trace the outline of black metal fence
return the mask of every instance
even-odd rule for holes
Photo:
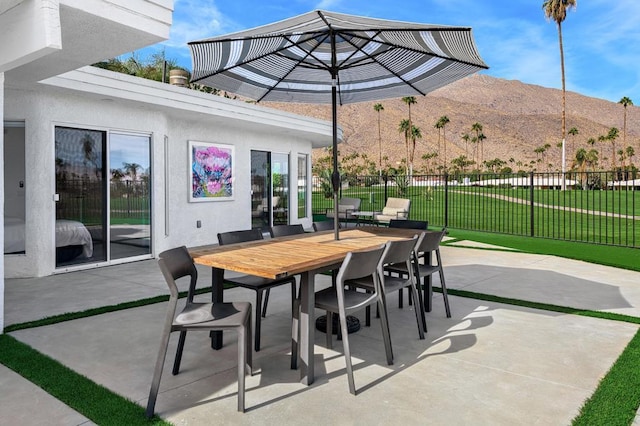
[[[640,247],[640,180],[633,175],[607,172],[572,172],[563,174],[559,173],[425,175],[415,175],[411,181],[405,176],[391,176],[387,178],[376,176],[347,177],[348,184],[341,189],[341,196],[359,198],[363,201],[359,209],[367,211],[381,211],[388,197],[408,198],[412,200],[409,218],[428,221],[430,225],[470,230],[621,246]],[[332,200],[320,191],[314,190],[313,207],[314,214],[321,214],[332,207]],[[314,188],[320,188],[319,182],[314,182]]]
[[[59,195],[59,200],[56,204],[56,212],[57,218],[76,220],[90,225],[102,223],[106,209],[106,192],[102,181],[98,181],[86,179],[69,179],[62,181],[58,181],[56,190]],[[150,189],[148,180],[133,181],[112,181],[110,191],[110,220],[134,220],[138,223],[148,223],[150,219]]]

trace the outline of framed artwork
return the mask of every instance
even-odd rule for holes
[[[234,146],[204,142],[188,141],[189,157],[189,202],[220,201],[233,200],[234,192],[233,184],[235,172],[234,165]]]

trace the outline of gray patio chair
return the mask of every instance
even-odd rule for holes
[[[421,230],[428,230],[428,221],[414,220],[404,219],[390,219],[388,227],[391,228],[414,229]]]
[[[225,275],[224,280],[240,287],[250,289],[256,292],[256,301],[255,336],[254,349],[257,353],[260,349],[261,331],[261,323],[263,304],[263,292],[273,287],[289,283],[291,284],[292,306],[292,314],[294,307],[294,303],[296,296],[296,281],[295,277],[290,277],[274,280],[251,275],[235,275],[230,277]],[[221,246],[231,244],[260,240],[264,239],[260,229],[247,230],[226,232],[217,234],[218,241]]]
[[[378,266],[378,271],[381,278],[382,294],[385,310],[387,306],[386,298],[388,294],[408,287],[414,299],[418,300],[415,277],[413,273],[403,276],[395,276],[384,274],[384,266],[391,264],[404,264],[407,270],[411,270],[411,264],[413,257],[414,250],[418,241],[417,234],[414,238],[402,240],[390,241],[386,244],[384,252]],[[367,277],[345,281],[349,287],[354,287],[363,289],[368,292],[374,292],[374,283],[372,277]],[[424,310],[422,304],[417,304],[415,311],[419,337],[421,340],[425,338],[424,333],[426,324]],[[370,307],[367,307],[366,318],[366,325],[370,325]]]
[[[389,228],[412,229],[420,230],[425,231],[428,229],[428,221],[415,220],[403,219],[390,219],[388,226]],[[400,289],[398,293],[398,302],[399,308],[403,308],[403,289]],[[412,297],[410,292],[408,301],[409,305],[412,305]],[[424,325],[426,327],[426,321]],[[419,282],[416,283],[419,285]]]
[[[304,230],[303,225],[299,224],[292,224],[288,225],[275,225],[270,228],[270,234],[272,238],[301,234],[304,234]]]
[[[424,232],[420,237],[415,252],[414,260],[412,263],[417,282],[420,283],[420,277],[423,277],[423,283],[424,301],[419,301],[424,303],[425,310],[430,310],[432,293],[432,289],[426,279],[437,272],[439,275],[447,318],[451,317],[450,308],[440,252],[439,248],[442,239],[447,232],[445,227],[440,232]],[[394,264],[386,267],[385,271],[391,273],[396,273],[405,276],[409,273],[405,264]],[[436,263],[434,265],[432,257],[435,252]]]
[[[381,323],[386,355],[388,364],[392,366],[393,358],[389,329],[378,271],[378,264],[386,246],[382,246],[378,249],[348,253],[337,274],[336,287],[331,287],[320,291],[315,294],[315,307],[327,312],[326,339],[328,348],[332,348],[332,342],[333,334],[332,330],[333,314],[339,315],[350,394],[356,394],[347,326],[347,315],[373,304],[377,304],[380,310]],[[364,293],[352,289],[346,290],[344,284],[348,281],[366,277],[372,275],[373,287],[372,293]]]
[[[156,362],[145,415],[149,418],[153,417],[160,382],[171,332],[180,331],[179,341],[173,368],[173,375],[178,374],[187,331],[192,330],[208,331],[235,330],[238,334],[238,411],[245,412],[245,376],[248,371],[252,375],[251,324],[251,304],[247,302],[219,303],[197,303],[193,302],[197,281],[197,270],[187,248],[183,246],[162,252],[159,256],[159,266],[170,290],[170,298],[164,324],[160,347]],[[175,281],[187,276],[191,278],[185,308],[175,317],[179,291]]]
[[[334,230],[334,221],[330,220],[324,220],[326,221],[313,222],[312,226],[315,232]]]

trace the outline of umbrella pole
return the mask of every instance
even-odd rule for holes
[[[332,119],[333,141],[333,152],[332,150],[333,163],[332,184],[334,192],[334,239],[339,241],[339,212],[338,208],[339,202],[340,174],[338,170],[337,123],[337,98],[336,77],[332,75]]]

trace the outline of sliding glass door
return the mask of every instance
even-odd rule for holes
[[[117,259],[133,257],[151,253],[151,218],[150,139],[148,135],[139,135],[113,133],[109,135],[110,181],[110,259]]]
[[[289,154],[275,153],[263,151],[251,151],[251,190],[252,228],[264,228],[276,224],[289,224]]]
[[[107,188],[106,183],[106,131],[55,127],[56,205],[55,213],[56,225],[55,239],[56,247],[56,266],[60,267],[90,262],[103,262],[107,260],[106,233],[107,214],[106,203]]]
[[[107,262],[111,260],[151,255],[150,145],[151,141],[149,135],[141,135],[62,127],[55,127],[56,192],[56,267],[64,267],[86,263]]]

